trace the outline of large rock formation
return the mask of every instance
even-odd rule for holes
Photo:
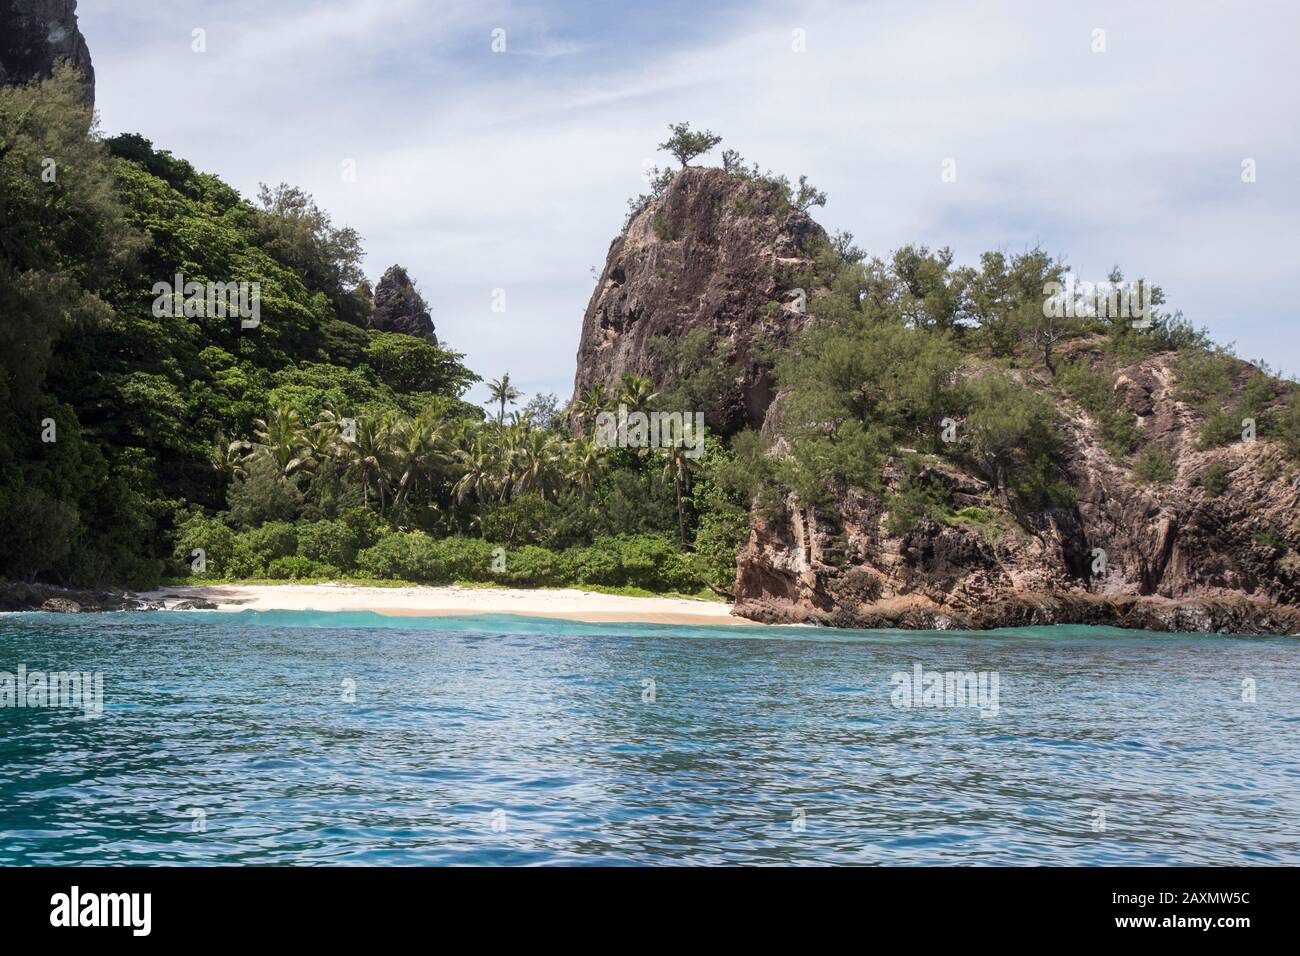
[[[1286,465],[1278,445],[1261,439],[1203,451],[1198,445],[1199,415],[1176,398],[1174,352],[1150,357],[1115,374],[1115,389],[1137,420],[1146,443],[1169,450],[1178,477],[1166,484],[1142,484],[1103,448],[1097,424],[1066,400],[1059,401],[1065,423],[1062,468],[1078,502],[1074,508],[1018,515],[998,511],[984,481],[946,466],[935,471],[957,506],[975,506],[974,519],[950,524],[923,519],[905,534],[890,534],[882,497],[847,493],[832,506],[811,513],[794,502],[778,517],[755,515],[750,540],[739,557],[735,613],[766,622],[802,622],[858,627],[986,628],[1051,623],[1107,624],[1158,630],[1300,634],[1300,480]],[[1224,477],[1222,490],[1208,490],[1201,481],[1212,468]],[[896,490],[902,474],[886,469],[885,489]]]
[[[50,76],[56,63],[66,61],[86,77],[88,99],[93,105],[94,89],[94,72],[87,46],[77,24],[76,0],[0,0],[0,84],[21,83]]]
[[[611,243],[602,274],[585,313],[577,360],[575,398],[584,394],[599,381],[613,394],[625,372],[660,381],[663,361],[651,344],[659,337],[681,338],[699,327],[707,330],[713,342],[726,341],[731,345],[735,377],[731,388],[704,411],[711,426],[726,433],[761,423],[772,396],[770,374],[753,353],[760,340],[779,345],[805,316],[798,311],[800,295],[792,284],[804,263],[810,240],[825,233],[807,214],[790,208],[779,193],[767,184],[717,169],[691,167],[679,172],[661,196],[633,213],[624,232]]]
[[[381,331],[401,333],[421,338],[437,345],[434,324],[426,304],[405,269],[399,265],[394,265],[385,271],[374,291],[373,306],[369,322],[371,328]]]
[[[1178,400],[1175,354],[1157,354],[1113,374],[1114,393],[1138,423],[1145,446],[1166,449],[1178,473],[1171,483],[1144,484],[1103,446],[1100,426],[1056,388],[1046,373],[1018,372],[1057,405],[1063,425],[1061,470],[1078,503],[1068,508],[1031,513],[1004,506],[980,477],[936,458],[928,477],[945,485],[958,517],[945,523],[923,518],[905,533],[891,533],[886,503],[905,477],[901,461],[886,464],[882,495],[844,491],[828,506],[809,510],[791,498],[777,514],[753,512],[750,538],[738,558],[735,613],[755,620],[861,627],[985,628],[1048,623],[1108,624],[1157,630],[1300,633],[1300,483],[1276,444],[1264,440],[1208,450],[1199,448],[1200,413]],[[772,430],[773,396],[770,372],[758,357],[758,344],[779,346],[808,319],[790,301],[823,232],[808,216],[775,199],[762,182],[718,170],[690,168],[679,174],[663,194],[633,214],[623,234],[615,239],[584,319],[575,384],[575,399],[599,381],[613,392],[625,371],[666,383],[654,340],[663,335],[677,340],[698,328],[733,347],[734,382],[708,412],[712,426],[730,432],[747,425]],[[1065,357],[1102,364],[1098,344],[1083,340],[1071,344]],[[1213,469],[1223,487],[1209,492],[1201,479]],[[1286,388],[1277,384],[1274,403],[1283,401]],[[814,313],[818,289],[807,289]]]

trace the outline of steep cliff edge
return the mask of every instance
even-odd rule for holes
[[[574,396],[582,396],[599,382],[612,394],[624,374],[631,373],[657,381],[663,380],[663,358],[653,346],[658,337],[680,339],[698,328],[706,331],[711,342],[729,345],[734,376],[729,388],[704,410],[711,427],[724,433],[761,425],[772,396],[771,373],[755,353],[760,342],[781,345],[802,319],[800,293],[788,282],[804,262],[809,241],[825,233],[805,212],[790,207],[781,191],[762,181],[712,168],[689,167],[677,174],[662,195],[634,213],[623,233],[612,242],[603,271],[586,310],[578,352]]]
[[[76,0],[0,0],[0,84],[24,83],[36,78],[50,77],[56,62],[65,61],[82,73],[86,80],[88,101],[93,105],[95,76],[89,50],[77,24]]]

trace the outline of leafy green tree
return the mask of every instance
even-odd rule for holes
[[[1058,444],[1054,429],[1054,413],[1043,398],[1006,375],[990,372],[969,383],[970,410],[961,429],[975,462],[989,480],[1003,505],[1007,506],[1013,473],[1018,475],[1017,489],[1030,507],[1051,502],[1053,492],[1047,473],[1052,466]]]
[[[553,393],[540,393],[533,396],[524,407],[522,413],[524,420],[528,422],[535,428],[551,431],[560,429],[563,424],[563,412],[558,399]]]
[[[40,390],[53,345],[72,326],[110,322],[112,311],[104,300],[115,272],[139,253],[145,238],[130,227],[114,189],[106,150],[95,137],[80,75],[70,67],[59,66],[50,80],[22,86],[0,86],[0,194],[3,198],[3,213],[0,217],[0,401],[21,411],[31,408]]]
[[[260,208],[256,221],[259,244],[278,260],[289,265],[308,288],[324,292],[337,306],[349,291],[366,280],[360,266],[363,255],[360,236],[350,227],[334,228],[330,215],[318,206],[310,194],[297,187],[284,183],[271,187],[263,183],[259,187],[258,200]]]
[[[229,485],[228,502],[231,522],[238,528],[251,529],[270,521],[291,521],[299,517],[303,504],[303,495],[294,483],[285,476],[282,469],[271,455],[254,455],[248,462],[246,477],[238,478]]]
[[[658,149],[666,151],[673,155],[684,169],[688,166],[691,160],[711,150],[721,142],[721,137],[707,130],[701,131],[691,131],[689,123],[669,124],[671,136],[664,142],[658,145]]]
[[[806,212],[813,207],[824,206],[827,200],[827,196],[825,192],[817,189],[809,183],[806,175],[800,175],[797,190],[794,195],[793,204],[799,211]]]
[[[371,331],[369,343],[364,350],[365,361],[395,393],[427,393],[455,397],[462,395],[469,386],[481,379],[462,365],[463,354],[449,351],[427,341],[400,333]]]

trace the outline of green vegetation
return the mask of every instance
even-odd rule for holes
[[[1051,380],[1101,422],[1107,446],[1119,458],[1138,452],[1136,428],[1115,400],[1108,361],[1173,347],[1187,348],[1186,399],[1212,415],[1257,415],[1300,457],[1300,403],[1279,404],[1268,376],[1255,375],[1234,400],[1232,373],[1177,316],[1156,315],[1149,330],[1102,318],[1044,320],[1044,287],[1067,270],[1040,251],[982,256],[978,269],[955,265],[952,251],[907,245],[886,259],[866,258],[847,232],[828,239],[811,229],[783,287],[807,289],[812,321],[783,349],[759,349],[749,359],[767,366],[779,394],[769,431],[722,435],[713,421],[679,448],[608,447],[597,427],[602,413],[708,409],[736,380],[732,347],[701,330],[649,343],[663,376],[600,383],[562,410],[553,395],[523,396],[506,373],[491,383],[491,414],[461,400],[478,376],[433,337],[423,301],[399,266],[381,316],[361,267],[362,241],[293,186],[263,187],[256,202],[135,135],[99,138],[71,70],[46,82],[0,90],[0,518],[6,530],[0,576],[79,585],[149,586],[164,578],[310,580],[331,578],[586,587],[677,593],[728,592],[754,507],[771,516],[791,502],[834,525],[835,501],[851,488],[880,494],[885,470],[901,466],[906,477],[886,495],[887,527],[899,535],[926,521],[975,527],[995,540],[1031,512],[1073,503],[1060,468],[1060,422],[1042,387]],[[729,149],[723,167],[742,183],[735,202],[754,214],[782,217],[826,202],[815,186],[749,167]],[[257,283],[259,320],[251,326],[220,310],[158,307],[178,274],[187,283]],[[957,507],[941,473],[946,464],[989,482],[983,505]],[[684,164],[717,145],[718,137],[678,124],[665,147]],[[1169,480],[1169,456],[1148,448],[1134,466],[1140,481]],[[1074,339],[1092,339],[1101,365],[1059,360]],[[667,187],[673,173],[654,171],[651,198]]]
[[[1179,379],[1174,396],[1193,407],[1203,418],[1199,436],[1201,448],[1208,449],[1223,446],[1244,438],[1248,421],[1255,422],[1257,437],[1277,437],[1289,450],[1288,439],[1293,427],[1289,424],[1287,407],[1273,408],[1279,392],[1274,377],[1252,365],[1247,365],[1224,350],[1199,350],[1180,353],[1177,369]],[[1294,393],[1289,400],[1293,406],[1295,400]],[[1294,460],[1300,457],[1289,453]]]
[[[1143,450],[1136,461],[1133,468],[1134,479],[1140,484],[1163,484],[1174,480],[1178,475],[1172,455],[1164,448],[1152,445]]]
[[[721,142],[721,138],[710,131],[692,131],[688,122],[669,125],[671,137],[657,148],[671,153],[685,169],[691,160],[711,150]]]
[[[1226,491],[1228,484],[1228,476],[1230,470],[1227,465],[1221,462],[1214,462],[1202,473],[1197,482],[1204,490],[1208,498],[1213,499],[1220,497]]]
[[[1117,398],[1111,374],[1092,366],[1084,358],[1063,364],[1058,370],[1057,381],[1061,388],[1076,401],[1098,425],[1104,446],[1113,457],[1123,461],[1141,446],[1141,437],[1134,414],[1122,405]]]

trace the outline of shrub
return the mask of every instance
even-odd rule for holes
[[[302,510],[304,499],[301,492],[292,481],[283,476],[273,460],[265,455],[256,455],[249,465],[247,476],[236,480],[229,487],[227,497],[232,522],[239,528],[251,528],[272,520],[290,521],[297,517]]]
[[[318,576],[324,566],[318,564],[302,556],[295,555],[275,559],[267,563],[267,577],[274,579],[298,579]]]
[[[1274,425],[1274,431],[1286,454],[1292,461],[1300,461],[1300,389],[1292,392],[1286,406],[1277,414]]]
[[[355,507],[344,512],[339,519],[344,523],[355,536],[358,550],[374,546],[388,531],[388,527],[383,518],[370,509],[363,507]]]
[[[529,545],[506,553],[505,570],[497,577],[506,583],[537,586],[556,585],[566,583],[565,567],[562,557],[544,548]]]
[[[278,558],[288,557],[296,553],[298,546],[297,527],[286,522],[277,521],[267,523],[258,528],[240,533],[237,539],[243,542],[251,554],[256,555],[264,564]]]
[[[1179,355],[1176,367],[1179,380],[1174,393],[1176,398],[1191,405],[1204,414],[1215,412],[1231,397],[1233,386],[1233,376],[1236,360],[1226,353],[1191,349]]]
[[[491,543],[479,539],[455,537],[434,541],[434,551],[447,580],[486,581],[496,580],[497,576],[491,571],[495,549]]]
[[[668,537],[654,534],[643,534],[616,537],[599,543],[597,547],[603,547],[615,554],[621,567],[620,583],[649,590],[669,590],[686,591],[695,589],[696,583],[685,556]]]
[[[1135,423],[1135,416],[1117,400],[1111,375],[1099,369],[1093,369],[1085,359],[1060,365],[1057,378],[1059,384],[1088,414],[1099,425],[1103,446],[1116,458],[1125,458],[1141,445],[1141,435]]]
[[[1203,422],[1199,430],[1199,446],[1203,449],[1210,449],[1226,445],[1240,438],[1242,429],[1240,417],[1231,411],[1211,413]]]
[[[887,531],[895,537],[909,533],[924,516],[943,523],[947,519],[948,491],[937,481],[906,476],[900,483],[898,490],[890,495],[885,503],[888,511],[885,523]]]
[[[1157,446],[1151,446],[1144,450],[1135,463],[1133,469],[1135,480],[1142,484],[1167,483],[1177,477],[1177,471],[1172,457],[1168,451]]]
[[[258,578],[266,576],[266,560],[252,550],[248,541],[241,536],[235,536],[228,568],[222,576],[226,578]]]
[[[183,519],[179,526],[173,553],[174,561],[188,574],[194,574],[199,577],[212,578],[230,574],[236,534],[217,518],[211,518],[197,512]],[[193,552],[199,548],[205,553],[206,571],[193,572]]]
[[[395,579],[423,582],[446,581],[446,576],[442,568],[434,541],[420,531],[394,533],[381,538],[377,544],[360,552],[357,561],[358,570],[376,578]]]
[[[1007,375],[987,374],[972,381],[968,387],[972,405],[961,433],[967,441],[974,461],[1000,494],[1011,492],[1027,507],[1034,510],[1068,505],[1073,499],[1061,478],[1057,457],[1060,442],[1055,431],[1055,411],[1042,397]]]
[[[538,543],[548,527],[554,507],[540,495],[530,493],[518,495],[508,502],[488,509],[482,518],[482,532],[485,539],[514,546]]]
[[[735,584],[737,571],[737,554],[748,536],[750,525],[748,513],[739,508],[705,513],[701,518],[694,542],[695,550],[688,558],[688,562],[695,575],[705,583],[719,590],[730,593]]]
[[[1220,497],[1227,488],[1227,478],[1229,471],[1227,465],[1221,462],[1215,462],[1204,471],[1198,480],[1198,484],[1203,488],[1208,498],[1213,499]]]
[[[323,520],[299,526],[298,530],[297,551],[299,555],[313,562],[330,565],[336,568],[348,570],[354,567],[359,547],[359,534],[343,520]]]
[[[565,580],[571,583],[585,585],[614,585],[620,582],[621,564],[617,556],[606,549],[592,546],[567,549],[563,554],[563,562],[565,569]]]

